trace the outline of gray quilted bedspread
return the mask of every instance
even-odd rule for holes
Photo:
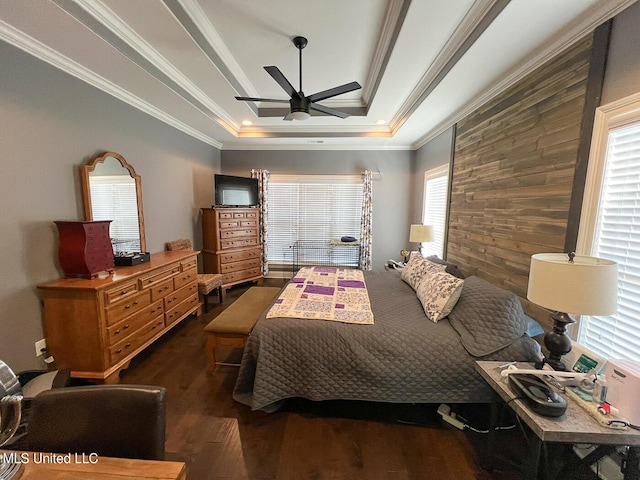
[[[446,318],[435,324],[427,319],[415,292],[401,280],[398,272],[364,272],[375,321],[374,325],[357,325],[326,321],[284,318],[266,319],[264,313],[248,339],[234,391],[234,399],[255,409],[275,412],[287,398],[301,397],[313,400],[341,399],[399,403],[453,403],[490,402],[493,391],[474,370],[475,360],[534,361],[540,356],[539,344],[516,329],[509,329],[518,338],[508,339],[503,348],[490,348],[491,354],[473,357],[465,348],[458,333]],[[464,286],[461,298],[472,291]],[[483,340],[492,336],[489,332],[480,336]]]

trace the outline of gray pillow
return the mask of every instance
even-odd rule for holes
[[[457,265],[453,263],[445,261],[434,255],[426,257],[426,259],[436,264],[445,265],[445,271],[450,274],[458,278],[464,279],[465,277]]]
[[[511,292],[493,285],[478,277],[472,276],[465,280],[461,295],[457,303],[449,315],[449,320],[453,328],[457,331],[466,350],[473,356],[484,356],[495,352],[509,345],[522,336],[525,332],[527,322],[518,296]]]

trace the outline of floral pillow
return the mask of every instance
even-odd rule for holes
[[[435,323],[448,315],[452,311],[460,296],[463,288],[464,280],[442,271],[426,275],[420,282],[417,289],[417,295],[421,303],[428,318]]]
[[[419,284],[423,277],[431,273],[444,272],[446,266],[437,264],[427,260],[420,254],[415,255],[412,253],[407,264],[402,271],[401,278],[415,290],[417,290]]]

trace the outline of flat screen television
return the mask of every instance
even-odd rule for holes
[[[254,178],[234,176],[218,174],[214,174],[214,190],[215,194],[214,207],[242,207],[255,206],[259,205],[258,184],[258,180]]]

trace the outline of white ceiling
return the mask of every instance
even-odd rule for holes
[[[608,19],[636,1],[630,0],[33,0],[0,0],[0,38],[206,143],[222,149],[416,149]],[[298,52],[291,39],[300,34],[310,40],[303,52],[303,89],[306,95],[357,80],[363,88],[319,103],[354,113],[346,119],[322,115],[303,121],[283,121],[286,104],[254,104],[235,100],[235,95],[287,99],[287,95],[262,67],[275,64],[298,90]],[[241,124],[249,119],[251,126]]]

